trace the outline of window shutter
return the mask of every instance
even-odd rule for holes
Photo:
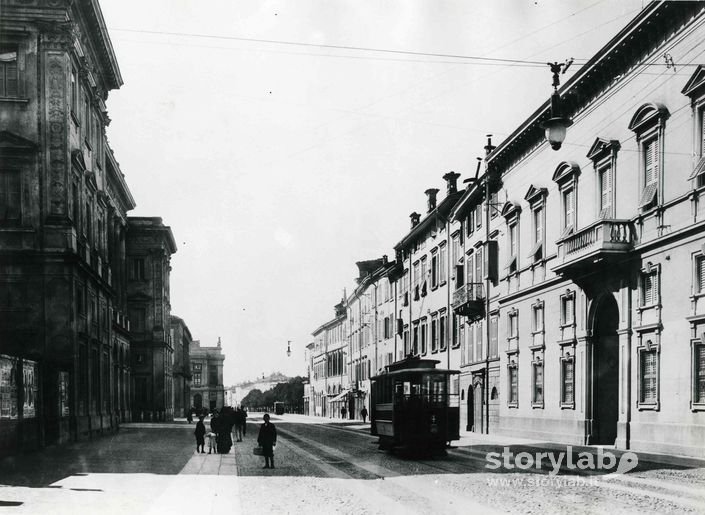
[[[571,187],[570,189],[566,190],[564,194],[564,227],[568,228],[574,226],[574,191]]]
[[[476,250],[474,260],[475,258],[475,282],[479,284],[482,280],[483,251],[481,246]]]
[[[643,305],[647,306],[654,304],[658,302],[658,276],[655,272],[650,274],[644,274],[643,279],[643,293],[642,295]]]
[[[564,396],[563,403],[574,403],[573,386],[573,361],[564,361]]]
[[[644,153],[645,165],[644,171],[645,185],[648,185],[652,183],[654,179],[654,170],[653,172],[654,158],[653,151],[655,143],[651,142],[644,145]]]
[[[510,370],[510,378],[511,383],[510,394],[510,402],[517,403],[518,393],[518,372],[516,367],[512,367]]]
[[[700,157],[705,156],[705,108],[700,108],[698,115],[700,126]]]
[[[696,271],[698,284],[697,285],[698,289],[698,293],[705,293],[705,256],[700,256],[697,261],[697,269]]]
[[[475,360],[478,361],[482,359],[482,346],[484,333],[483,329],[483,325],[481,321],[479,321],[477,326],[475,346]]]
[[[656,371],[656,351],[646,351],[642,353],[642,402],[656,402]]]
[[[498,318],[495,316],[490,319],[490,338],[489,347],[490,357],[495,357],[498,353]]]
[[[536,363],[534,366],[534,402],[539,403],[543,401],[543,365],[540,363]]]
[[[600,176],[601,200],[600,208],[602,218],[607,217],[611,215],[612,185],[612,170],[609,166],[602,169]]]
[[[696,357],[695,355],[696,377],[696,389],[695,402],[701,403],[705,401],[705,346],[699,345],[695,349]]]
[[[12,97],[18,96],[18,81],[16,53],[15,55],[15,60],[8,63],[5,67],[5,71],[6,75],[5,79],[6,87],[5,96]]]

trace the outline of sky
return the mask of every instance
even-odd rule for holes
[[[312,341],[312,331],[334,317],[333,306],[354,287],[358,261],[394,255],[393,247],[410,230],[409,213],[426,211],[426,188],[444,188],[443,175],[451,170],[472,178],[489,133],[498,144],[550,97],[552,77],[546,62],[576,60],[562,79],[569,77],[642,9],[643,0],[397,0],[99,0],[125,84],[110,94],[107,104],[112,121],[106,133],[137,204],[131,216],[160,216],[172,230],[179,250],[172,256],[171,313],[185,319],[194,339],[214,346],[220,336],[225,357],[224,382],[228,385],[278,371],[290,375],[305,374],[305,345]],[[292,355],[285,355],[290,340]]]

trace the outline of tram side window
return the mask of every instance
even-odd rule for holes
[[[434,378],[432,385],[432,397],[431,399],[434,404],[438,404],[440,405],[445,404],[446,396],[446,381],[444,377],[440,377],[438,378]]]

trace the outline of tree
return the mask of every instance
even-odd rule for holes
[[[264,399],[264,395],[262,391],[258,389],[253,389],[245,396],[241,402],[241,405],[248,408],[254,408],[266,405]]]

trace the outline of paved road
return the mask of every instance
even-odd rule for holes
[[[549,452],[555,456],[566,447],[487,437],[463,440],[445,456],[432,459],[412,459],[379,451],[375,441],[360,423],[343,424],[309,417],[289,416],[273,417],[279,431],[274,470],[262,470],[263,458],[252,455],[258,418],[251,416],[245,442],[235,444],[229,455],[196,454],[191,424],[126,424],[117,435],[59,447],[0,462],[0,508],[2,512],[42,514],[179,513],[217,514],[230,513],[353,513],[357,514],[506,512],[523,513],[646,513],[705,513],[705,467],[697,460],[668,460],[670,464],[648,462],[642,454],[635,469],[624,475],[562,468],[558,475],[551,475],[552,466],[547,459],[541,468],[522,471],[500,467],[496,470],[488,470],[487,452],[503,452],[505,446],[517,456],[521,452]],[[577,463],[581,449],[574,449],[572,459]]]

